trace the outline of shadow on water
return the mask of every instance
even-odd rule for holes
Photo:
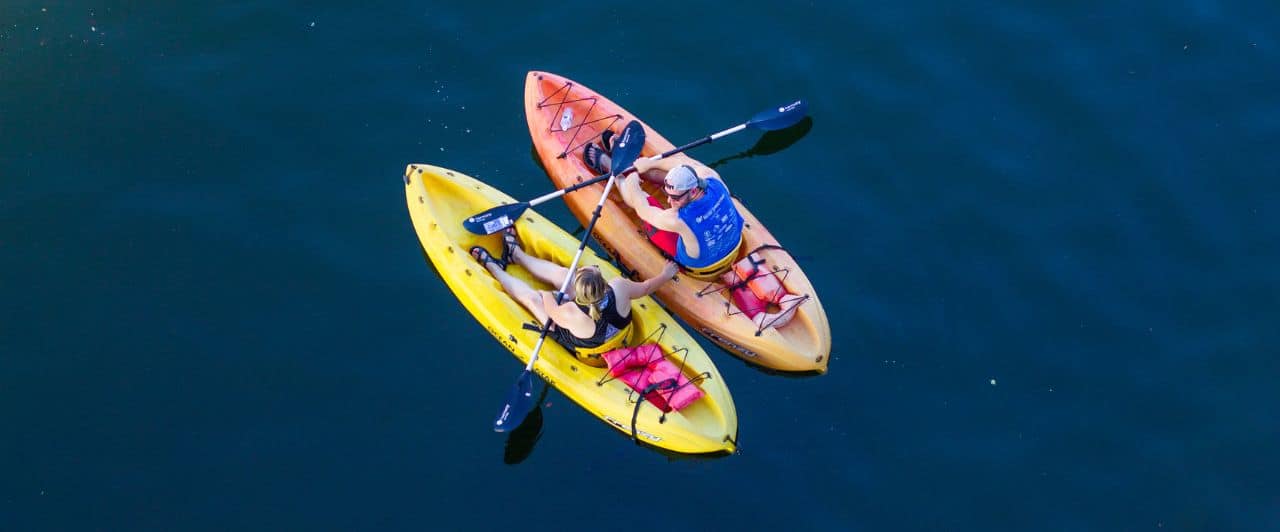
[[[419,240],[419,249],[424,261],[427,265],[431,267],[432,272],[444,282],[444,278],[442,274],[434,263],[425,249],[421,244]]]
[[[821,376],[826,372],[814,371],[788,371],[778,370],[754,363],[747,359],[737,355],[712,341],[711,344],[715,345],[716,349],[738,361],[748,368],[769,376],[796,379],[804,379]]]
[[[666,458],[668,463],[679,462],[708,462],[731,456],[736,453],[723,452],[699,454],[690,454],[680,453],[657,447],[641,442],[633,442],[634,445],[656,453]],[[629,440],[629,436],[621,435]]]
[[[714,169],[733,160],[748,158],[755,156],[770,155],[786,149],[808,134],[812,128],[813,120],[811,116],[806,116],[799,122],[789,127],[780,130],[765,132],[751,148],[738,154],[724,158],[708,164],[708,166]]]
[[[529,457],[543,433],[544,419],[542,412],[550,386],[544,384],[536,406],[519,426],[509,433],[504,448],[503,462],[508,465],[518,465]],[[708,461],[730,456],[731,453],[723,452],[700,454],[685,454],[657,447],[642,441],[637,441],[625,434],[617,433],[617,435],[631,442],[636,446],[663,456],[669,462],[685,462]],[[620,460],[626,452],[619,448],[612,452]]]
[[[503,460],[505,464],[514,465],[521,463],[531,454],[535,445],[542,435],[543,421],[542,406],[546,399],[550,386],[544,383],[539,397],[534,408],[517,428],[509,432],[504,449]]]
[[[531,158],[537,167],[545,174],[547,174],[546,169],[542,162],[536,146],[536,145],[530,143],[530,150]]]

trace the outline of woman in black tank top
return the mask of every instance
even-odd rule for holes
[[[598,266],[590,265],[578,268],[568,293],[557,300],[555,293],[549,290],[536,290],[520,279],[509,274],[506,270],[510,263],[523,267],[535,277],[550,286],[559,286],[568,274],[568,269],[558,264],[526,253],[519,244],[513,227],[504,234],[504,247],[502,259],[494,259],[484,247],[472,247],[471,252],[499,282],[503,289],[531,313],[535,321],[540,325],[550,318],[554,324],[548,335],[569,349],[588,349],[603,345],[627,330],[631,322],[631,302],[650,294],[676,273],[677,265],[669,262],[660,274],[642,282],[636,282],[620,277],[606,281]]]
[[[574,302],[581,312],[590,316],[595,323],[595,332],[590,338],[582,339],[571,334],[565,329],[558,327],[554,328],[549,334],[556,334],[555,339],[567,347],[576,348],[592,348],[600,346],[630,325],[630,304],[625,306],[626,315],[619,310],[615,302],[614,290],[606,285],[605,292],[601,298],[593,302],[588,298],[582,298],[583,291],[579,286]],[[575,284],[581,279],[590,279],[590,270],[580,270],[575,280]],[[604,284],[601,276],[600,284]]]

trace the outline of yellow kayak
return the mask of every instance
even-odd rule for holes
[[[670,451],[693,454],[734,452],[738,428],[735,406],[724,381],[706,352],[672,317],[648,296],[632,303],[633,324],[627,346],[657,342],[664,356],[701,390],[704,395],[682,409],[665,413],[648,401],[641,401],[637,412],[638,393],[621,380],[610,377],[607,369],[588,366],[550,339],[543,346],[532,370],[570,399],[628,437],[634,433],[637,441]],[[431,165],[410,164],[404,176],[408,209],[422,247],[452,292],[482,326],[523,363],[528,363],[539,334],[522,326],[535,323],[533,316],[502,289],[496,279],[467,253],[472,246],[481,245],[496,257],[501,252],[501,233],[481,237],[464,230],[461,220],[495,206],[517,202],[512,197],[467,175]],[[522,247],[530,255],[569,265],[580,241],[530,209],[514,224]],[[581,265],[598,265],[608,279],[620,275],[617,269],[587,248],[581,259]],[[537,289],[557,290],[538,280],[517,264],[509,265],[507,271]]]

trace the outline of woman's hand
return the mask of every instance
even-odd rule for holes
[[[673,261],[668,260],[662,271],[659,275],[660,278],[667,280],[674,278],[675,274],[679,271],[678,265]]]

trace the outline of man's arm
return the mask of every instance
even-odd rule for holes
[[[637,159],[633,164],[637,173],[642,174],[652,170],[659,170],[666,172],[682,164],[697,163],[690,158],[682,154],[678,154],[655,161],[644,158]]]
[[[648,204],[648,194],[644,192],[639,183],[639,178],[634,172],[625,178],[619,190],[625,203],[635,211],[638,217],[659,229],[666,231],[678,231],[680,224],[679,218],[675,211],[661,209]]]

